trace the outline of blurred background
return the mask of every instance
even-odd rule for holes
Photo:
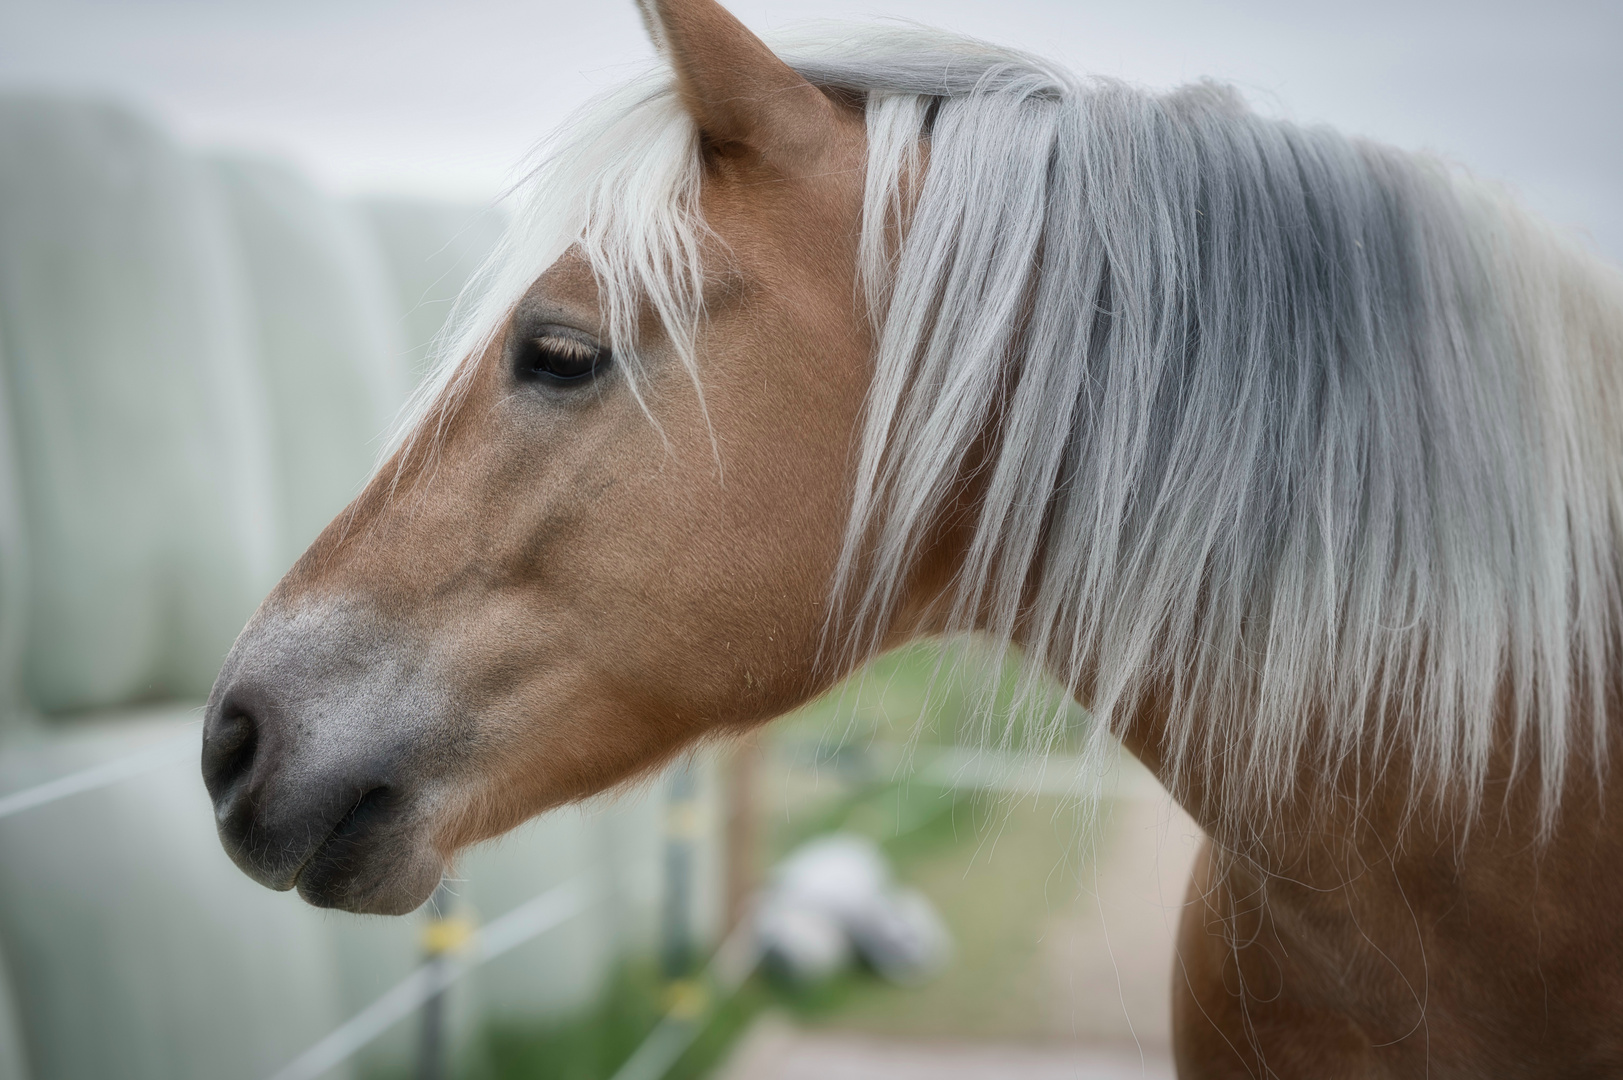
[[[1171,941],[1198,832],[1131,760],[1107,762],[1101,779],[1077,757],[1088,719],[1074,713],[1065,746],[1039,757],[1014,730],[996,752],[976,749],[971,705],[1007,678],[995,657],[931,685],[938,654],[926,647],[887,657],[850,685],[736,746],[704,751],[637,789],[549,815],[469,857],[425,911],[394,921],[320,912],[249,883],[220,852],[195,764],[201,703],[229,643],[260,597],[362,482],[451,302],[502,230],[501,197],[530,147],[588,97],[635,72],[651,55],[631,1],[0,0],[0,1079],[349,1077],[656,1078],[1167,1076]],[[1433,151],[1510,185],[1532,207],[1623,262],[1623,6],[1615,3],[1108,3],[1073,0],[737,0],[732,10],[766,34],[810,18],[914,18],[1039,52],[1085,71],[1162,87],[1205,75],[1236,83],[1259,110]]]

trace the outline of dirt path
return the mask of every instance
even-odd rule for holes
[[[779,1018],[767,1017],[750,1032],[718,1075],[718,1080],[1014,1080],[1172,1080],[1171,1062],[1158,1054],[1140,1055],[1070,1044],[1014,1043],[958,1043],[897,1039],[854,1033],[798,1030]]]
[[[1173,969],[1173,946],[1191,863],[1201,838],[1198,828],[1149,778],[1126,775],[1119,794],[1104,807],[1096,862],[1085,870],[1081,893],[1067,910],[1056,913],[1045,930],[1042,954],[1048,988],[1049,1030],[1057,1036],[1093,1043],[1136,1046],[1164,1053],[1170,1037],[1170,981]]]

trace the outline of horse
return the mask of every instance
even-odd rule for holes
[[[1086,79],[1024,54],[915,27],[856,29],[775,53],[713,0],[652,0],[642,8],[661,66],[598,101],[553,140],[519,190],[516,216],[376,474],[266,598],[227,657],[206,709],[202,766],[224,849],[255,880],[326,907],[404,914],[428,898],[455,853],[542,812],[637,778],[696,743],[753,729],[825,691],[873,655],[914,640],[973,635],[1018,652],[1038,720],[1071,698],[1091,711],[1099,746],[1118,741],[1145,763],[1206,832],[1177,938],[1173,1041],[1181,1077],[1623,1076],[1623,828],[1604,799],[1623,690],[1623,279],[1495,188],[1436,160],[1253,114],[1231,90],[1205,82],[1162,94]]]

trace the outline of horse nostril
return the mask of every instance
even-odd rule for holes
[[[202,768],[206,787],[212,799],[218,803],[251,772],[259,742],[259,726],[250,712],[228,700],[206,727],[202,755]]]

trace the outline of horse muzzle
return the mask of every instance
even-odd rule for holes
[[[440,711],[410,647],[391,642],[369,618],[359,634],[352,614],[339,609],[291,616],[261,613],[244,630],[220,674],[206,710],[201,765],[223,847],[238,867],[261,884],[280,891],[295,888],[312,905],[381,914],[401,914],[420,906],[439,882],[444,864],[432,841],[439,786],[425,758],[445,759],[445,739],[435,737]]]

